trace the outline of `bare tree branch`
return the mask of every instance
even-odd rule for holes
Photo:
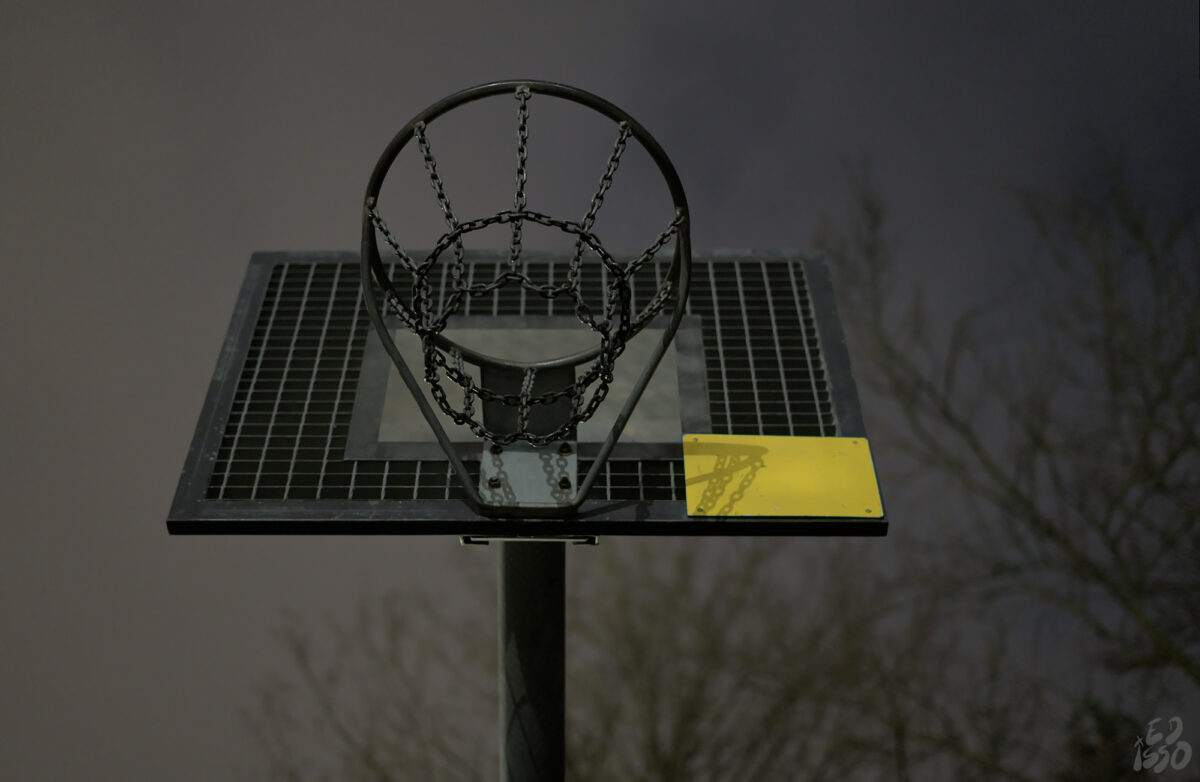
[[[925,468],[954,482],[980,505],[989,526],[986,543],[973,548],[981,582],[994,572],[1044,598],[1044,584],[1071,585],[1058,604],[1075,612],[1093,631],[1113,667],[1180,672],[1200,687],[1200,570],[1194,566],[1200,555],[1200,343],[1200,233],[1196,214],[1176,214],[1161,204],[1136,197],[1118,165],[1106,158],[1109,188],[1104,194],[1053,198],[1027,189],[1017,193],[1041,239],[1047,261],[1032,279],[1041,302],[1041,321],[1022,326],[1029,336],[1017,354],[987,348],[973,335],[979,311],[958,319],[943,350],[932,350],[919,296],[902,315],[893,316],[893,255],[887,238],[882,201],[865,170],[852,170],[856,214],[842,230],[826,220],[816,236],[840,274],[844,316],[869,357],[869,384],[896,405],[896,417],[885,431]],[[982,428],[981,407],[991,407],[1011,423],[998,437]],[[964,384],[983,394],[985,402],[968,402]]]

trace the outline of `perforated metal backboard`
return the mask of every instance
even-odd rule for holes
[[[887,527],[827,268],[821,258],[786,252],[726,251],[695,255],[686,319],[591,494],[575,519],[503,520],[478,517],[464,501],[456,478],[367,320],[360,292],[359,255],[346,252],[256,253],[251,260],[167,521],[171,533],[268,534],[446,534],[487,537],[641,535],[883,535]],[[573,327],[569,308],[511,286],[470,301],[447,335],[497,355],[548,357],[581,349],[571,341],[590,336]],[[653,323],[622,354],[608,403],[578,432],[578,469],[585,472],[657,333]],[[565,273],[567,257],[530,251],[521,256],[524,269],[535,281],[551,283]],[[490,277],[507,261],[507,252],[468,252],[469,266]],[[455,446],[478,480],[482,445],[460,429]],[[583,295],[601,296],[603,267],[583,267]],[[417,339],[410,336],[411,366],[421,367]],[[660,277],[670,261],[658,259]]]

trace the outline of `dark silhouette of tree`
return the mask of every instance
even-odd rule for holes
[[[971,533],[953,540],[957,559],[950,571],[960,586],[1031,595],[1083,622],[1113,672],[1144,672],[1154,678],[1177,675],[1200,688],[1200,463],[1200,229],[1195,211],[1182,211],[1136,194],[1118,163],[1103,158],[1103,185],[1096,192],[1057,198],[1026,189],[1015,191],[1038,234],[1042,250],[1023,294],[1038,302],[1036,321],[1008,323],[1019,339],[1004,345],[978,337],[984,310],[959,317],[940,348],[930,334],[927,309],[919,296],[897,317],[893,243],[886,238],[884,201],[861,170],[851,170],[857,208],[847,230],[823,226],[818,240],[838,271],[844,314],[863,354],[856,365],[891,410],[883,415],[895,450],[911,455],[922,470],[956,485],[975,515]]]
[[[490,689],[477,653],[479,641],[463,643],[462,617],[450,614],[418,589],[391,591],[378,600],[361,600],[349,622],[330,620],[324,628],[313,629],[295,615],[287,616],[277,634],[292,664],[288,675],[274,676],[259,689],[255,705],[243,715],[260,753],[261,764],[248,778],[284,781],[386,782],[392,780],[481,780],[494,778],[496,765],[480,765],[478,757],[495,754],[495,742],[477,726],[494,718],[494,684]]]
[[[568,610],[568,778],[576,782],[740,780],[922,780],[926,779],[1037,780],[1038,737],[1025,731],[1042,703],[1037,688],[1016,684],[1002,638],[984,649],[985,666],[963,652],[941,598],[900,587],[874,563],[870,542],[792,542],[612,541],[578,555],[590,564],[574,568]],[[472,617],[486,616],[488,607],[451,618],[431,601],[411,591],[361,603],[353,622],[315,633],[293,618],[280,633],[295,670],[266,684],[246,718],[263,756],[257,778],[276,780],[481,780],[496,776],[495,624]],[[481,604],[493,598],[486,587],[480,590]]]

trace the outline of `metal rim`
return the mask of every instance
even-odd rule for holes
[[[394,137],[378,161],[370,179],[363,203],[363,231],[360,258],[361,292],[369,317],[383,344],[464,487],[470,507],[481,515],[503,518],[540,518],[567,517],[576,513],[610,455],[636,405],[675,334],[684,315],[690,287],[691,259],[689,216],[683,186],[665,151],[641,124],[610,102],[580,89],[556,83],[532,80],[513,80],[488,83],[460,91],[436,103],[417,115]],[[372,278],[388,292],[396,293],[379,255],[375,230],[368,207],[377,197],[382,183],[400,150],[412,139],[418,123],[428,123],[453,108],[483,98],[502,94],[523,87],[532,92],[562,98],[589,107],[618,124],[627,123],[632,137],[651,155],[669,188],[675,207],[678,222],[673,260],[663,284],[674,285],[675,307],[652,357],[641,373],[585,477],[577,486],[575,497],[568,506],[554,507],[496,506],[484,501],[472,483],[471,476],[390,335],[373,292]],[[600,355],[600,347],[573,356],[552,360],[552,365],[578,364]],[[518,366],[517,364],[487,358],[495,366]],[[438,347],[458,347],[447,339]]]
[[[377,199],[388,172],[401,151],[413,138],[418,123],[429,123],[453,109],[478,100],[512,92],[524,86],[534,93],[560,98],[585,106],[617,123],[628,123],[631,133],[656,164],[668,187],[676,212],[684,218],[676,235],[674,257],[663,284],[676,284],[676,315],[682,315],[690,283],[691,260],[688,206],[682,183],[672,163],[661,146],[639,122],[616,105],[590,92],[566,84],[537,80],[503,80],[470,87],[443,98],[416,115],[394,136],[381,155],[370,177],[364,197],[361,260],[364,293],[371,318],[381,333],[386,333],[386,326],[372,296],[367,296],[366,282],[371,278],[387,292],[395,293],[395,288],[380,256],[374,227],[366,213],[366,203]],[[576,353],[536,362],[519,362],[491,356],[457,343],[439,332],[431,338],[441,350],[457,350],[466,361],[519,368],[545,369],[578,365],[598,357],[603,349],[600,344]]]

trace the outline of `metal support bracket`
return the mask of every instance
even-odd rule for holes
[[[598,545],[599,536],[579,534],[579,535],[545,536],[521,536],[517,537],[505,536],[471,535],[460,535],[460,545],[488,545],[493,542],[500,543],[517,543],[521,542],[550,543],[570,543],[574,545]]]
[[[577,443],[564,441],[542,447],[535,447],[527,443],[515,443],[504,446],[492,445],[484,447],[481,455],[479,493],[486,503],[496,505],[540,507],[570,506],[576,495],[578,478]]]

